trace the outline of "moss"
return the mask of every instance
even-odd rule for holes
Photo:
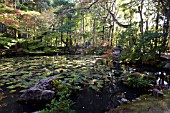
[[[153,76],[144,74],[137,72],[133,73],[127,73],[123,74],[121,78],[120,79],[123,83],[124,84],[132,88],[140,89],[143,90],[147,90],[151,88],[153,88],[151,87],[155,84],[156,78]]]
[[[107,113],[163,113],[163,112],[168,110],[170,107],[170,93],[166,93],[168,94],[165,94],[165,96],[161,98],[156,98],[150,95],[145,95],[140,97],[141,99],[141,100],[129,103],[130,104],[124,104],[120,106],[117,108],[112,109]],[[167,91],[163,91],[166,92],[170,92],[169,90],[165,90]],[[126,112],[123,111],[127,110],[126,111]]]

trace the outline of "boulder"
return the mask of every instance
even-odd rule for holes
[[[140,101],[142,99],[140,98],[136,98],[136,100]]]
[[[119,104],[123,104],[131,102],[129,100],[125,98],[120,98],[122,99],[118,100]]]
[[[45,90],[37,89],[33,87],[29,89],[27,91],[21,95],[18,101],[26,103],[30,103],[35,102],[33,103],[38,102],[36,103],[46,102],[53,99],[55,95],[55,92],[50,90]]]
[[[166,63],[165,68],[170,68],[170,63]]]
[[[162,97],[164,95],[163,92],[156,88],[154,88],[153,91],[153,96],[158,97]]]
[[[57,77],[50,77],[43,79],[38,82],[34,87],[37,89],[42,89],[53,90],[54,91],[56,87],[54,85],[52,81],[53,80],[57,80]]]
[[[34,86],[30,88],[19,97],[18,102],[29,103],[33,103],[31,102],[35,103],[38,102],[36,103],[46,102],[51,100],[55,97],[55,93],[56,87],[53,83],[52,80],[56,79],[58,79],[54,77],[50,77],[39,81],[35,86]]]
[[[121,99],[122,103],[129,103],[130,101],[125,98],[123,98]]]

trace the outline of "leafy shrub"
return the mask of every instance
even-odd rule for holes
[[[121,80],[124,82],[122,83],[128,86],[134,88],[143,89],[146,90],[144,89],[149,89],[152,85],[153,83],[154,85],[155,79],[156,81],[155,77],[151,76],[152,75],[147,75],[137,72],[130,74],[126,74],[121,77]]]
[[[58,81],[59,80],[53,80],[53,84],[57,85],[56,86],[56,97],[60,97],[56,99],[54,99],[50,102],[52,103],[47,105],[48,108],[46,108],[39,112],[42,113],[55,113],[59,112],[64,113],[75,113],[75,111],[69,108],[75,103],[71,100],[69,99],[71,98],[69,98],[72,91],[69,85],[66,84]]]

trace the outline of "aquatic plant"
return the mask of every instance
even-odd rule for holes
[[[150,75],[146,75],[138,72],[134,72],[134,73],[127,74],[127,73],[122,76],[121,79],[125,85],[126,85],[133,88],[137,88],[145,90],[145,89],[152,88],[150,87],[154,84],[155,78],[155,77]]]
[[[70,101],[70,96],[72,91],[70,87],[70,86],[67,85],[63,83],[58,81],[59,80],[53,80],[53,82],[56,86],[56,97],[58,97],[58,98],[53,99],[50,104],[47,104],[47,108],[44,109],[39,112],[42,113],[54,113],[58,112],[67,113],[75,113],[75,111],[69,108],[75,103],[71,100]]]

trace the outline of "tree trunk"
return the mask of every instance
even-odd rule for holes
[[[96,21],[94,17],[93,28],[93,47],[95,44],[95,40],[96,28]]]
[[[160,13],[159,15],[160,7],[159,9],[160,1],[158,1],[157,13],[156,22],[155,20],[156,24],[155,29],[158,34],[159,23]],[[155,44],[154,45],[156,49],[158,44],[158,39],[159,38],[155,37]],[[161,54],[161,51],[159,51],[159,58]]]
[[[84,22],[85,24],[84,19],[84,10],[82,13],[82,28],[83,32],[82,30],[83,34],[83,37],[82,35],[83,41],[83,43],[85,43],[85,39],[84,35],[85,31],[85,27]]]
[[[146,32],[148,32],[149,26],[148,20],[149,16],[149,0],[148,2],[147,6],[148,4],[147,10],[147,14],[146,19],[147,17],[146,24]]]
[[[138,9],[140,16],[140,21],[141,19],[140,24],[140,31],[142,35],[143,33],[143,16],[142,15],[143,11],[142,13],[143,9],[143,1],[145,0],[141,0],[140,7],[139,5]]]
[[[112,27],[110,40],[110,42],[111,40],[110,45],[113,46],[113,42],[114,34],[114,23]]]
[[[103,35],[102,40],[106,39],[105,38],[105,26],[103,24],[103,31],[102,29]]]

